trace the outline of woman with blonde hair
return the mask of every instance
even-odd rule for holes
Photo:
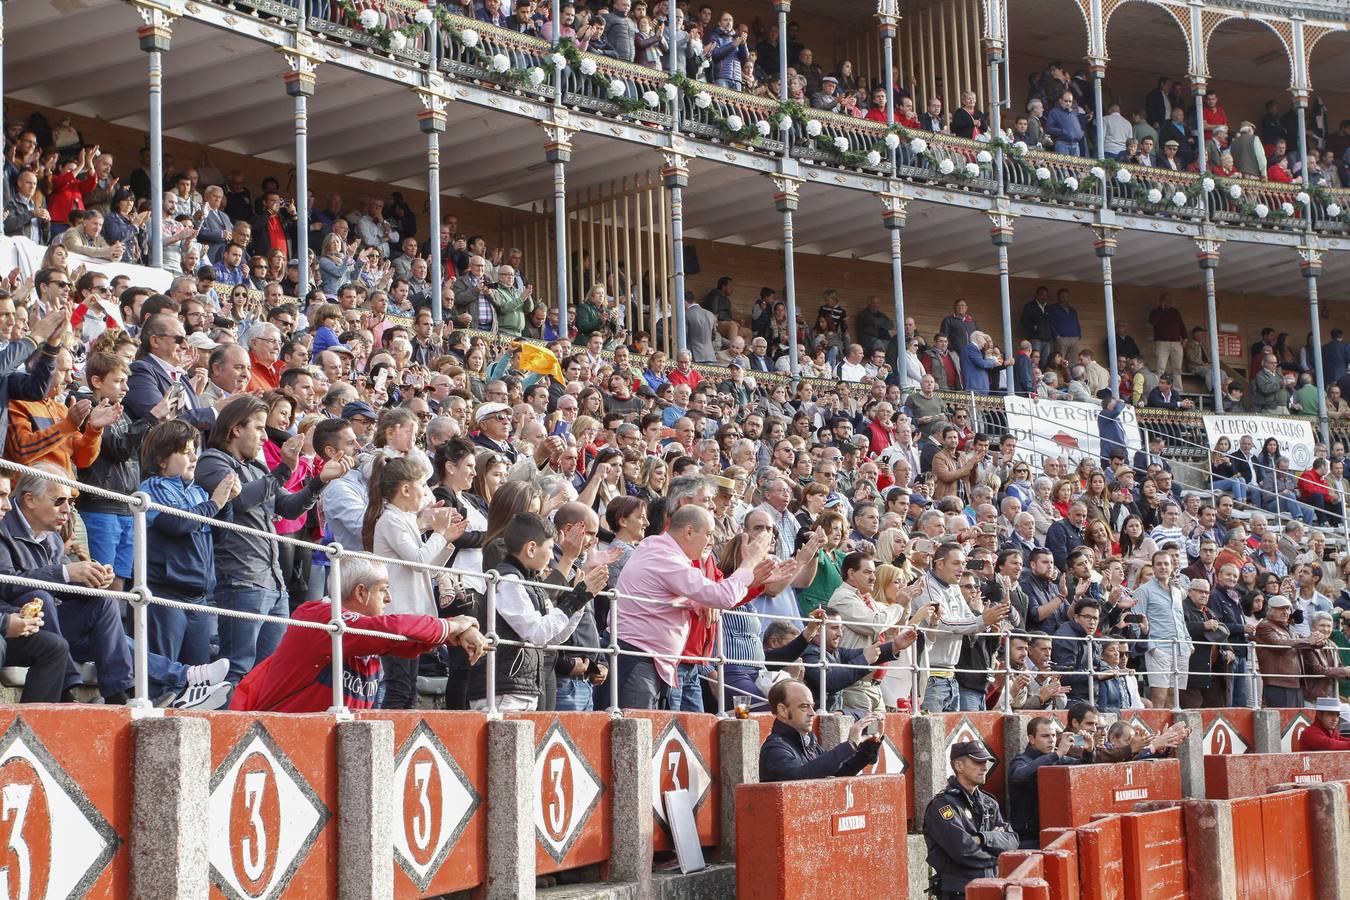
[[[636,487],[634,495],[648,503],[664,496],[668,482],[668,467],[665,461],[660,457],[647,457],[642,466],[639,483]]]
[[[318,261],[320,276],[320,287],[326,297],[336,297],[340,287],[353,281],[363,268],[364,262],[348,253],[348,247],[344,245],[342,237],[335,233],[331,233],[324,239]]]
[[[899,528],[886,528],[876,536],[875,546],[877,551],[875,555],[879,565],[885,565],[894,566],[897,558],[906,552],[909,539],[903,530]]]

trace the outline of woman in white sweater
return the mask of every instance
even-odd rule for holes
[[[444,566],[452,551],[451,543],[465,531],[468,521],[450,507],[429,507],[431,498],[426,486],[431,469],[422,456],[392,457],[377,454],[372,464],[369,478],[370,504],[367,509],[363,530],[364,548],[389,560],[389,601],[386,613],[439,616],[431,571],[393,563],[398,560],[433,566]],[[383,658],[385,675],[383,708],[404,709],[413,707],[416,695],[417,660],[389,656]],[[422,535],[424,529],[432,532],[424,542]]]

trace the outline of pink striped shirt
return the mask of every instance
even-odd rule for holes
[[[616,586],[618,593],[647,599],[643,601],[620,598],[618,638],[625,643],[650,652],[677,656],[684,650],[690,627],[688,610],[701,606],[723,609],[734,608],[745,596],[753,577],[750,569],[740,568],[719,582],[708,579],[668,533],[645,538],[625,563]],[[657,674],[669,685],[676,685],[677,660],[657,658],[654,663]]]

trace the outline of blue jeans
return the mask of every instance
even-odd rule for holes
[[[199,665],[211,662],[210,638],[215,627],[214,616],[204,611],[190,611],[151,603],[147,610],[148,646],[152,659],[157,656],[179,668],[166,670],[173,674],[169,679],[157,677],[155,663],[150,666],[151,691],[157,696],[183,687],[182,670],[188,665]],[[173,593],[158,586],[151,586],[152,593],[159,596],[199,603],[204,602],[205,597],[175,597]]]
[[[1075,142],[1055,141],[1054,146],[1054,152],[1063,155],[1078,157],[1082,155],[1080,149],[1080,142],[1074,141]]]
[[[922,703],[922,712],[955,712],[960,710],[960,699],[959,686],[953,677],[930,677],[927,682]]]
[[[1229,478],[1227,479],[1215,479],[1212,484],[1214,491],[1223,491],[1229,493],[1233,496],[1234,500],[1241,504],[1247,502],[1247,483],[1241,479],[1237,478]]]
[[[556,687],[555,710],[560,711],[593,711],[594,707],[593,686],[585,679],[559,676],[556,681]]]
[[[221,642],[220,655],[230,659],[229,681],[235,685],[258,663],[268,657],[276,648],[286,628],[285,624],[277,622],[265,622],[222,615],[217,622]],[[286,596],[280,591],[252,588],[216,591],[215,604],[223,609],[287,617],[289,608]]]
[[[1239,708],[1250,707],[1251,690],[1250,661],[1244,657],[1239,657],[1231,665],[1229,670],[1231,676],[1228,680],[1229,686],[1229,706]]]
[[[669,709],[673,711],[703,712],[702,686],[699,677],[700,664],[680,664],[677,671],[678,685],[671,691],[669,699]]]
[[[727,79],[719,78],[714,81],[717,86],[737,91],[743,90],[743,85],[741,81],[737,79]]]
[[[134,685],[131,650],[121,620],[117,601],[111,598],[80,595],[65,595],[59,608],[52,594],[45,591],[24,592],[13,604],[20,608],[32,599],[42,600],[44,623],[41,630],[51,632],[64,638],[70,646],[63,689],[69,689],[83,682],[77,662],[92,661],[96,667],[100,694],[106,698],[121,692],[130,692]]]
[[[91,512],[81,514],[86,527],[89,555],[96,561],[112,566],[116,575],[124,579],[130,579],[132,575],[133,545],[133,517],[107,513]]]
[[[983,692],[971,690],[964,687],[959,687],[959,705],[960,711],[982,711],[986,709],[985,696]]]

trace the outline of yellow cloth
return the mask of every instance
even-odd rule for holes
[[[561,384],[566,384],[560,363],[554,353],[542,346],[530,343],[520,343],[520,370],[553,377]]]

